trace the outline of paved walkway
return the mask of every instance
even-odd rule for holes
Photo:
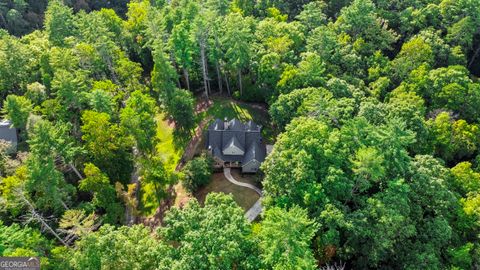
[[[251,222],[257,218],[261,213],[262,211],[261,198],[255,202],[255,204],[245,213],[245,217]]]
[[[230,168],[224,168],[224,174],[228,181],[238,186],[240,186],[252,189],[260,195],[260,197],[252,207],[247,211],[245,215],[246,217],[250,222],[254,220],[258,217],[262,211],[261,198],[262,200],[262,190],[255,186],[251,184],[238,181],[232,176]]]

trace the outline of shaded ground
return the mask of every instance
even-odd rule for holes
[[[207,195],[212,192],[220,192],[233,195],[235,201],[246,211],[251,208],[260,197],[254,190],[239,186],[235,185],[227,180],[222,172],[212,174],[212,181],[206,186],[198,190],[194,195],[202,205]]]
[[[258,194],[261,196],[262,194],[262,190],[253,184],[248,183],[235,178],[232,174],[231,171],[233,169],[229,168],[224,168],[223,171],[224,171],[224,175],[228,181],[238,186],[240,186],[254,190]]]
[[[238,181],[251,184],[261,189],[262,188],[261,183],[261,176],[258,174],[242,174],[240,169],[231,169],[231,173],[234,178]]]
[[[210,117],[206,117],[208,118],[202,120],[196,129],[193,136],[187,146],[186,146],[182,157],[178,163],[176,167],[176,171],[180,171],[188,160],[190,160],[196,155],[200,154],[202,148],[203,150],[204,146],[203,132],[207,125],[210,119]]]

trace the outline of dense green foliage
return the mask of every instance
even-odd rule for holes
[[[23,35],[35,29],[39,29],[43,26],[44,13],[47,7],[49,0],[5,0],[0,3],[0,27],[6,29],[13,34],[18,35]],[[65,2],[76,11],[83,10],[89,11],[94,10],[98,10],[102,8],[111,8],[120,14],[125,14],[128,0],[115,0],[111,1],[101,0],[73,0]]]
[[[204,155],[200,156],[189,161],[187,163],[183,169],[183,173],[182,182],[183,186],[188,190],[192,192],[196,190],[200,187],[205,185],[209,183],[212,172],[212,162],[211,157]]]
[[[480,2],[476,0],[351,0],[333,1],[253,0],[187,0],[49,1],[9,0],[0,2],[0,82],[1,112],[19,131],[18,153],[8,154],[8,146],[0,142],[0,256],[40,256],[46,269],[312,269],[343,264],[352,269],[480,269],[480,81]],[[199,122],[197,114],[211,97],[266,103],[274,128],[280,132],[272,153],[263,164],[264,212],[260,221],[250,225],[230,195],[210,194],[202,205],[193,200],[181,208],[171,207],[178,178],[191,193],[211,178],[211,161],[205,155],[189,161],[178,176],[161,149],[158,133],[166,124],[175,129],[174,148],[183,148]],[[145,202],[138,197],[149,199],[154,217],[141,216]],[[136,223],[142,223],[159,226],[153,230]]]
[[[299,207],[294,207],[287,211],[283,209],[274,207],[266,211],[264,220],[260,226],[258,234],[260,241],[259,245],[262,251],[262,258],[269,269],[315,269],[316,263],[312,252],[309,247],[316,230],[314,222],[308,219],[307,212]]]

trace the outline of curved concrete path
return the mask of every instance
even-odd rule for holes
[[[255,220],[262,211],[261,198],[262,200],[262,190],[255,186],[251,184],[238,181],[232,176],[230,168],[224,168],[224,174],[228,181],[238,186],[240,186],[252,189],[260,195],[260,197],[255,203],[245,214],[246,218],[251,222],[251,221]]]

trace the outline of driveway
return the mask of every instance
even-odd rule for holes
[[[232,183],[238,186],[240,186],[251,189],[258,193],[260,197],[257,201],[245,214],[246,217],[250,222],[254,220],[261,214],[262,210],[261,200],[262,198],[262,190],[255,186],[251,184],[238,181],[232,176],[230,168],[224,168],[224,174],[227,180]]]

